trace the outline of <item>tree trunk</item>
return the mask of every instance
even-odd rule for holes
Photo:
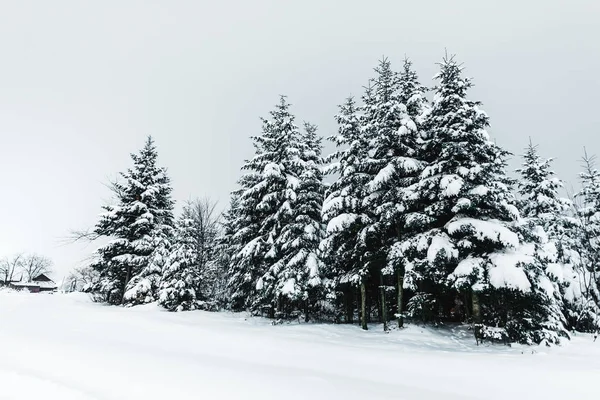
[[[397,310],[398,318],[398,327],[402,329],[404,321],[402,315],[403,307],[403,283],[404,279],[403,274],[401,274],[399,270],[397,274],[398,282],[397,307],[398,311]]]
[[[363,280],[360,287],[361,291],[361,326],[363,330],[368,330],[367,323],[367,317],[366,296],[366,285],[364,281],[365,280]]]
[[[353,304],[353,299],[354,295],[352,286],[350,288],[345,291],[344,294],[345,307],[346,319],[346,323],[348,323],[352,324],[353,322],[354,309]]]
[[[385,290],[384,279],[383,274],[380,275],[380,279],[381,285],[380,284],[381,298],[381,309],[383,325],[384,332],[387,332],[388,329],[387,322],[388,321],[387,314],[386,295]]]
[[[309,299],[305,300],[305,311],[304,309],[305,317],[305,322],[308,323],[309,321]]]
[[[468,305],[468,294],[465,290],[464,296],[464,300],[465,316],[466,321],[469,321],[470,317],[470,313]]]
[[[121,301],[121,304],[124,304],[125,300],[125,295],[127,286],[131,278],[131,266],[127,266],[126,271],[126,278],[123,289]]]
[[[479,297],[477,292],[473,291],[472,294],[472,308],[473,322],[476,323],[480,323],[481,321],[481,317],[480,306]]]

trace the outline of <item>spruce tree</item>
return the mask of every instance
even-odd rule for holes
[[[425,104],[424,92],[408,60],[405,60],[404,71],[400,74],[393,73],[389,60],[383,59],[376,71],[378,75],[374,82],[374,99],[373,106],[365,112],[364,127],[370,136],[369,150],[370,157],[368,163],[372,178],[368,184],[369,193],[365,200],[365,207],[374,211],[372,222],[367,228],[365,237],[370,237],[371,245],[374,251],[379,253],[380,263],[378,267],[381,273],[388,275],[396,273],[398,296],[398,314],[402,314],[403,264],[395,264],[391,259],[391,247],[406,233],[402,229],[402,221],[406,210],[401,201],[407,188],[415,183],[424,165],[420,158],[420,151],[422,143],[420,127]],[[386,306],[385,295],[387,291],[382,276],[381,305]],[[392,261],[386,269],[384,264],[388,258]]]
[[[369,141],[361,128],[361,117],[355,101],[350,96],[342,106],[336,118],[338,125],[338,134],[329,138],[340,149],[328,157],[327,161],[331,163],[326,171],[330,174],[338,174],[337,178],[327,189],[322,212],[323,221],[327,224],[326,237],[322,243],[328,269],[327,274],[332,281],[336,299],[343,301],[346,322],[352,322],[354,313],[354,295],[357,287],[361,287],[361,326],[367,330],[366,302],[366,280],[368,272],[364,251],[361,247],[361,233],[371,220],[365,209],[364,200],[367,195],[367,184],[372,179],[365,162],[368,158]],[[367,105],[371,103],[370,99],[372,91],[368,89],[365,98]]]
[[[131,154],[134,166],[120,175],[122,179],[114,184],[114,188],[117,204],[105,206],[105,210],[94,230],[98,236],[113,238],[110,242],[97,250],[97,258],[92,266],[99,273],[100,278],[94,289],[107,303],[116,304],[127,302],[135,303],[155,300],[159,267],[154,265],[153,260],[159,259],[155,252],[161,241],[169,238],[173,223],[173,202],[171,198],[171,190],[170,181],[165,168],[158,166],[158,155],[152,138],[148,137],[145,145],[139,154]],[[124,293],[128,292],[127,299]]]
[[[170,311],[187,311],[197,308],[196,295],[200,279],[198,267],[198,259],[196,249],[194,220],[189,207],[184,209],[182,214],[177,223],[175,242],[173,246],[173,250],[168,259],[166,267],[164,269],[158,299],[159,304]]]
[[[504,327],[512,339],[524,342],[548,339],[556,341],[561,328],[553,301],[545,291],[544,273],[531,250],[524,248],[525,240],[516,227],[519,216],[511,189],[512,182],[506,175],[506,158],[508,153],[491,141],[486,131],[489,121],[488,117],[479,107],[480,103],[467,99],[467,90],[472,86],[471,81],[462,76],[462,67],[451,57],[442,61],[433,103],[424,125],[428,135],[423,155],[428,165],[421,173],[419,182],[407,191],[408,208],[413,212],[406,219],[407,228],[421,231],[397,247],[395,256],[405,263],[409,282],[420,294],[416,299],[427,299],[419,311],[438,319],[450,318],[454,304],[470,297],[470,306],[463,311],[471,313],[475,322]],[[535,308],[538,324],[530,327],[530,311]]]
[[[280,235],[277,239],[277,246],[281,255],[277,267],[277,275],[273,277],[278,283],[277,295],[283,297],[287,305],[282,311],[287,314],[294,311],[304,310],[305,317],[308,321],[310,308],[324,295],[324,283],[321,276],[322,264],[319,248],[320,243],[323,237],[323,231],[320,214],[323,202],[324,189],[322,173],[320,167],[322,163],[321,152],[322,147],[321,140],[316,133],[316,126],[305,122],[305,131],[300,140],[300,152],[299,156],[301,162],[297,185],[293,188],[295,195],[289,200],[292,214],[288,222],[282,226]]]
[[[519,208],[521,216],[527,218],[536,218],[549,235],[558,240],[565,233],[564,229],[570,224],[567,218],[572,206],[570,200],[559,197],[559,192],[563,187],[563,182],[555,176],[555,172],[550,169],[552,158],[542,159],[538,153],[537,147],[530,141],[523,156],[522,167],[516,171],[521,175],[518,186],[520,195]]]
[[[522,216],[525,220],[523,234],[536,244],[538,248],[537,252],[545,269],[545,273],[551,281],[545,283],[548,288],[553,288],[557,298],[557,304],[561,307],[565,317],[565,323],[572,327],[579,325],[581,305],[584,301],[579,290],[578,274],[576,237],[579,233],[578,222],[571,214],[573,206],[570,200],[559,197],[559,190],[563,188],[563,183],[550,168],[552,159],[542,159],[538,153],[537,147],[530,142],[524,153],[522,167],[516,171],[520,173],[519,188],[519,208]]]
[[[281,278],[280,272],[283,266],[283,255],[280,236],[283,228],[293,220],[293,205],[297,198],[297,192],[303,165],[302,154],[301,134],[294,122],[294,117],[289,110],[290,106],[283,95],[275,110],[271,112],[271,119],[263,119],[263,127],[262,134],[253,138],[256,154],[254,158],[246,163],[243,168],[249,171],[241,178],[238,214],[235,225],[238,231],[234,238],[237,248],[229,273],[229,284],[233,309],[249,308],[255,311],[267,310],[272,317],[277,307],[281,309],[285,300],[283,290],[285,283]]]

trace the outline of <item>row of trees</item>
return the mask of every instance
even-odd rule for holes
[[[298,126],[285,96],[263,122],[261,134],[253,137],[255,156],[244,163],[242,178],[220,223],[211,204],[203,203],[188,204],[175,222],[170,183],[164,168],[158,167],[156,149],[150,138],[140,153],[132,155],[134,165],[113,186],[116,202],[108,206],[91,235],[111,239],[97,251],[86,289],[107,303],[132,305],[156,301],[170,310],[188,310],[209,303],[277,318],[305,316],[351,323],[358,320],[365,330],[372,319],[387,323],[395,317],[401,327],[406,316],[423,322],[470,321],[480,324],[484,336],[501,334],[522,343],[557,342],[572,329],[593,330],[598,328],[599,293],[600,175],[587,155],[582,189],[575,202],[560,197],[562,184],[532,143],[527,148],[517,182],[506,174],[508,152],[491,140],[486,130],[490,118],[467,94],[472,82],[463,76],[463,68],[450,56],[441,61],[431,102],[408,59],[398,74],[386,58],[380,62],[359,103],[349,97],[339,109],[337,134],[329,138],[339,150],[323,158],[321,139],[310,122]]]
[[[52,261],[47,257],[35,254],[18,254],[11,257],[7,257],[1,260],[0,261],[0,283],[7,284],[11,282],[19,281],[28,282],[42,274],[47,274],[52,272]]]
[[[310,123],[300,132],[285,97],[263,124],[262,134],[253,138],[256,156],[247,162],[227,216],[225,241],[230,259],[228,271],[229,306],[235,310],[247,309],[273,317],[315,313],[350,323],[358,318],[364,330],[373,318],[386,323],[395,315],[402,326],[405,315],[426,322],[469,320],[482,325],[484,335],[506,335],[509,339],[525,343],[555,343],[571,329],[594,330],[598,325],[598,227],[600,212],[599,179],[589,157],[582,177],[583,189],[577,196],[583,204],[578,207],[558,194],[563,185],[550,169],[550,160],[541,160],[534,145],[528,146],[517,183],[506,174],[508,152],[491,140],[486,130],[490,118],[467,93],[473,83],[463,76],[463,68],[450,56],[441,61],[431,102],[408,59],[399,73],[392,70],[389,60],[381,60],[359,103],[348,97],[336,117],[339,133],[330,138],[340,149],[323,160],[320,155],[321,143]],[[319,164],[334,181],[325,185]]]

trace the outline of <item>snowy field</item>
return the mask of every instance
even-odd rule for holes
[[[362,399],[597,399],[600,376],[600,341],[593,343],[591,336],[581,335],[563,347],[545,348],[490,346],[475,347],[473,337],[462,331],[439,332],[414,326],[384,335],[377,326],[365,333],[355,326],[292,324],[273,326],[260,318],[248,319],[242,314],[196,312],[175,314],[161,311],[154,305],[128,309],[93,304],[82,294],[63,295],[0,293],[0,399],[75,399],[79,400],[148,399]]]

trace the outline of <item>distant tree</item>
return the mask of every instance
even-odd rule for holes
[[[221,216],[217,209],[217,202],[207,198],[202,198],[189,201],[184,206],[184,212],[191,221],[190,233],[192,241],[191,243],[194,254],[194,265],[197,271],[199,278],[198,282],[199,286],[196,290],[196,294],[199,300],[213,302],[218,295],[219,288],[224,274],[223,266],[218,261],[218,240],[220,233],[221,226],[220,224]]]
[[[581,314],[577,325],[584,325],[586,330],[600,330],[600,199],[600,172],[596,166],[596,158],[585,152],[583,159],[583,170],[580,174],[582,189],[575,195],[579,202],[577,209],[577,215],[580,225],[578,246],[581,269],[580,287],[585,299],[581,309]]]
[[[5,284],[9,283],[16,280],[15,274],[22,271],[23,266],[23,262],[26,257],[22,254],[18,254],[11,257],[4,258],[0,262],[0,276]]]
[[[42,274],[48,274],[52,272],[52,268],[53,264],[51,260],[47,257],[34,254],[29,254],[22,257],[21,261],[24,274],[27,281],[31,281],[38,276]]]
[[[91,289],[92,285],[95,283],[98,278],[98,274],[95,270],[88,266],[76,268],[68,274],[64,281],[62,286],[62,290],[69,292],[74,292],[78,291],[85,292]]]

